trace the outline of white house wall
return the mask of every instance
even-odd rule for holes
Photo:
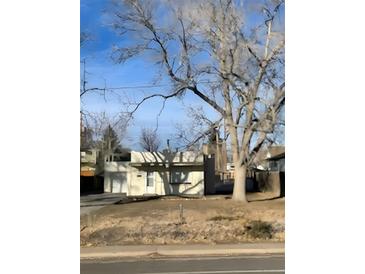
[[[204,191],[204,171],[189,171],[189,181],[191,181],[191,184],[178,183],[170,183],[170,172],[162,168],[157,168],[149,171],[154,171],[154,193],[158,195],[167,195],[190,194],[198,194],[203,195]],[[147,193],[146,189],[147,171],[149,169],[135,169],[130,173],[129,190],[128,195],[143,195]]]
[[[128,190],[126,194],[129,196],[138,196],[146,194],[146,181],[147,171],[154,171],[154,194],[161,195],[195,194],[204,195],[204,172],[202,166],[194,167],[180,167],[177,169],[182,169],[188,173],[188,178],[189,184],[183,183],[170,183],[170,172],[163,167],[132,167],[129,162],[105,162],[104,185],[104,192],[111,192],[111,181],[112,173],[121,172],[127,172],[127,180]]]
[[[130,171],[129,190],[129,194],[127,195],[135,195],[137,196],[142,195],[146,193],[146,172],[144,171],[139,171],[138,169],[134,169]],[[155,181],[155,185],[156,187],[156,183]]]
[[[128,195],[137,195],[135,196],[143,195],[147,193],[146,188],[146,183],[147,177],[146,179],[147,174],[146,170],[139,170],[135,168],[133,168],[132,170],[131,168],[129,175],[130,175],[129,186],[129,191]],[[161,181],[160,177],[157,172],[154,172],[154,190],[153,194],[163,195],[161,191]]]
[[[189,171],[188,177],[188,181],[192,182],[190,184],[182,183],[170,183],[169,186],[170,194],[176,195],[181,194],[196,194],[203,195],[204,193],[204,172],[202,171]]]

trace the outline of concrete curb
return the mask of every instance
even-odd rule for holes
[[[164,256],[185,256],[198,255],[202,256],[217,255],[237,255],[260,254],[284,254],[285,250],[285,243],[264,243],[254,244],[249,243],[245,244],[234,244],[226,245],[228,244],[210,245],[145,245],[123,246],[92,247],[88,248],[80,248],[80,259],[91,259],[100,258],[105,259],[110,258],[133,257],[142,257],[155,255]]]

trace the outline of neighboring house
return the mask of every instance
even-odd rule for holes
[[[260,152],[257,156],[255,160],[256,168],[260,170],[274,171],[278,171],[285,172],[285,146],[272,146],[270,147],[265,149]]]
[[[226,178],[224,179],[229,179],[234,180],[234,169],[235,171],[234,164],[232,163],[227,163],[227,171]]]
[[[203,152],[206,156],[205,157],[205,166],[206,176],[205,178],[207,182],[205,184],[206,188],[205,190],[205,194],[232,194],[233,190],[234,181],[235,175],[235,168],[234,163],[230,162],[227,163],[228,158],[227,153],[226,144],[223,140],[217,145],[216,143],[208,144],[203,144]],[[246,175],[246,191],[250,192],[257,191],[254,183],[253,174],[249,169]]]
[[[97,164],[97,160],[100,152],[96,149],[81,149],[80,152],[80,194],[91,193],[98,193],[102,192],[103,181],[101,176],[99,176],[102,170],[101,171],[100,165]]]
[[[106,162],[104,168],[104,192],[125,193],[129,196],[150,195],[204,195],[204,154],[191,151],[179,152],[140,152],[132,151],[130,161],[110,162]]]
[[[285,196],[285,146],[272,146],[260,152],[256,160],[256,165],[255,180],[257,181],[259,190],[262,191],[271,191],[277,193],[278,196],[283,197]]]
[[[285,172],[285,152],[282,153],[274,156],[269,156],[271,157],[267,158],[268,164],[268,170],[270,171],[274,171]]]
[[[94,176],[96,172],[96,166],[98,154],[98,150],[94,149],[84,149],[80,151],[80,175],[83,176],[89,177],[90,176]]]

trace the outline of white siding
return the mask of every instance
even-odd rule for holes
[[[137,196],[146,194],[146,179],[147,171],[154,171],[154,178],[155,194],[160,195],[167,195],[174,194],[172,195],[185,194],[197,194],[204,195],[204,175],[203,166],[187,167],[189,166],[179,167],[171,167],[171,170],[183,170],[188,175],[187,180],[189,184],[182,183],[178,184],[170,184],[170,171],[162,167],[155,166],[153,167],[132,167],[129,162],[105,162],[104,185],[104,192],[111,192],[112,188],[112,180],[113,174],[118,173],[126,172],[127,188],[127,195]]]

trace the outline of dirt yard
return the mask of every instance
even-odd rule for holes
[[[271,200],[253,201],[245,205],[224,198],[208,199],[165,198],[139,202],[107,206],[97,211],[91,216],[82,216],[80,222],[80,239],[82,247],[91,246],[145,244],[182,244],[205,243],[213,244],[218,243],[235,243],[265,241],[284,242],[284,212],[285,202],[284,198]]]

